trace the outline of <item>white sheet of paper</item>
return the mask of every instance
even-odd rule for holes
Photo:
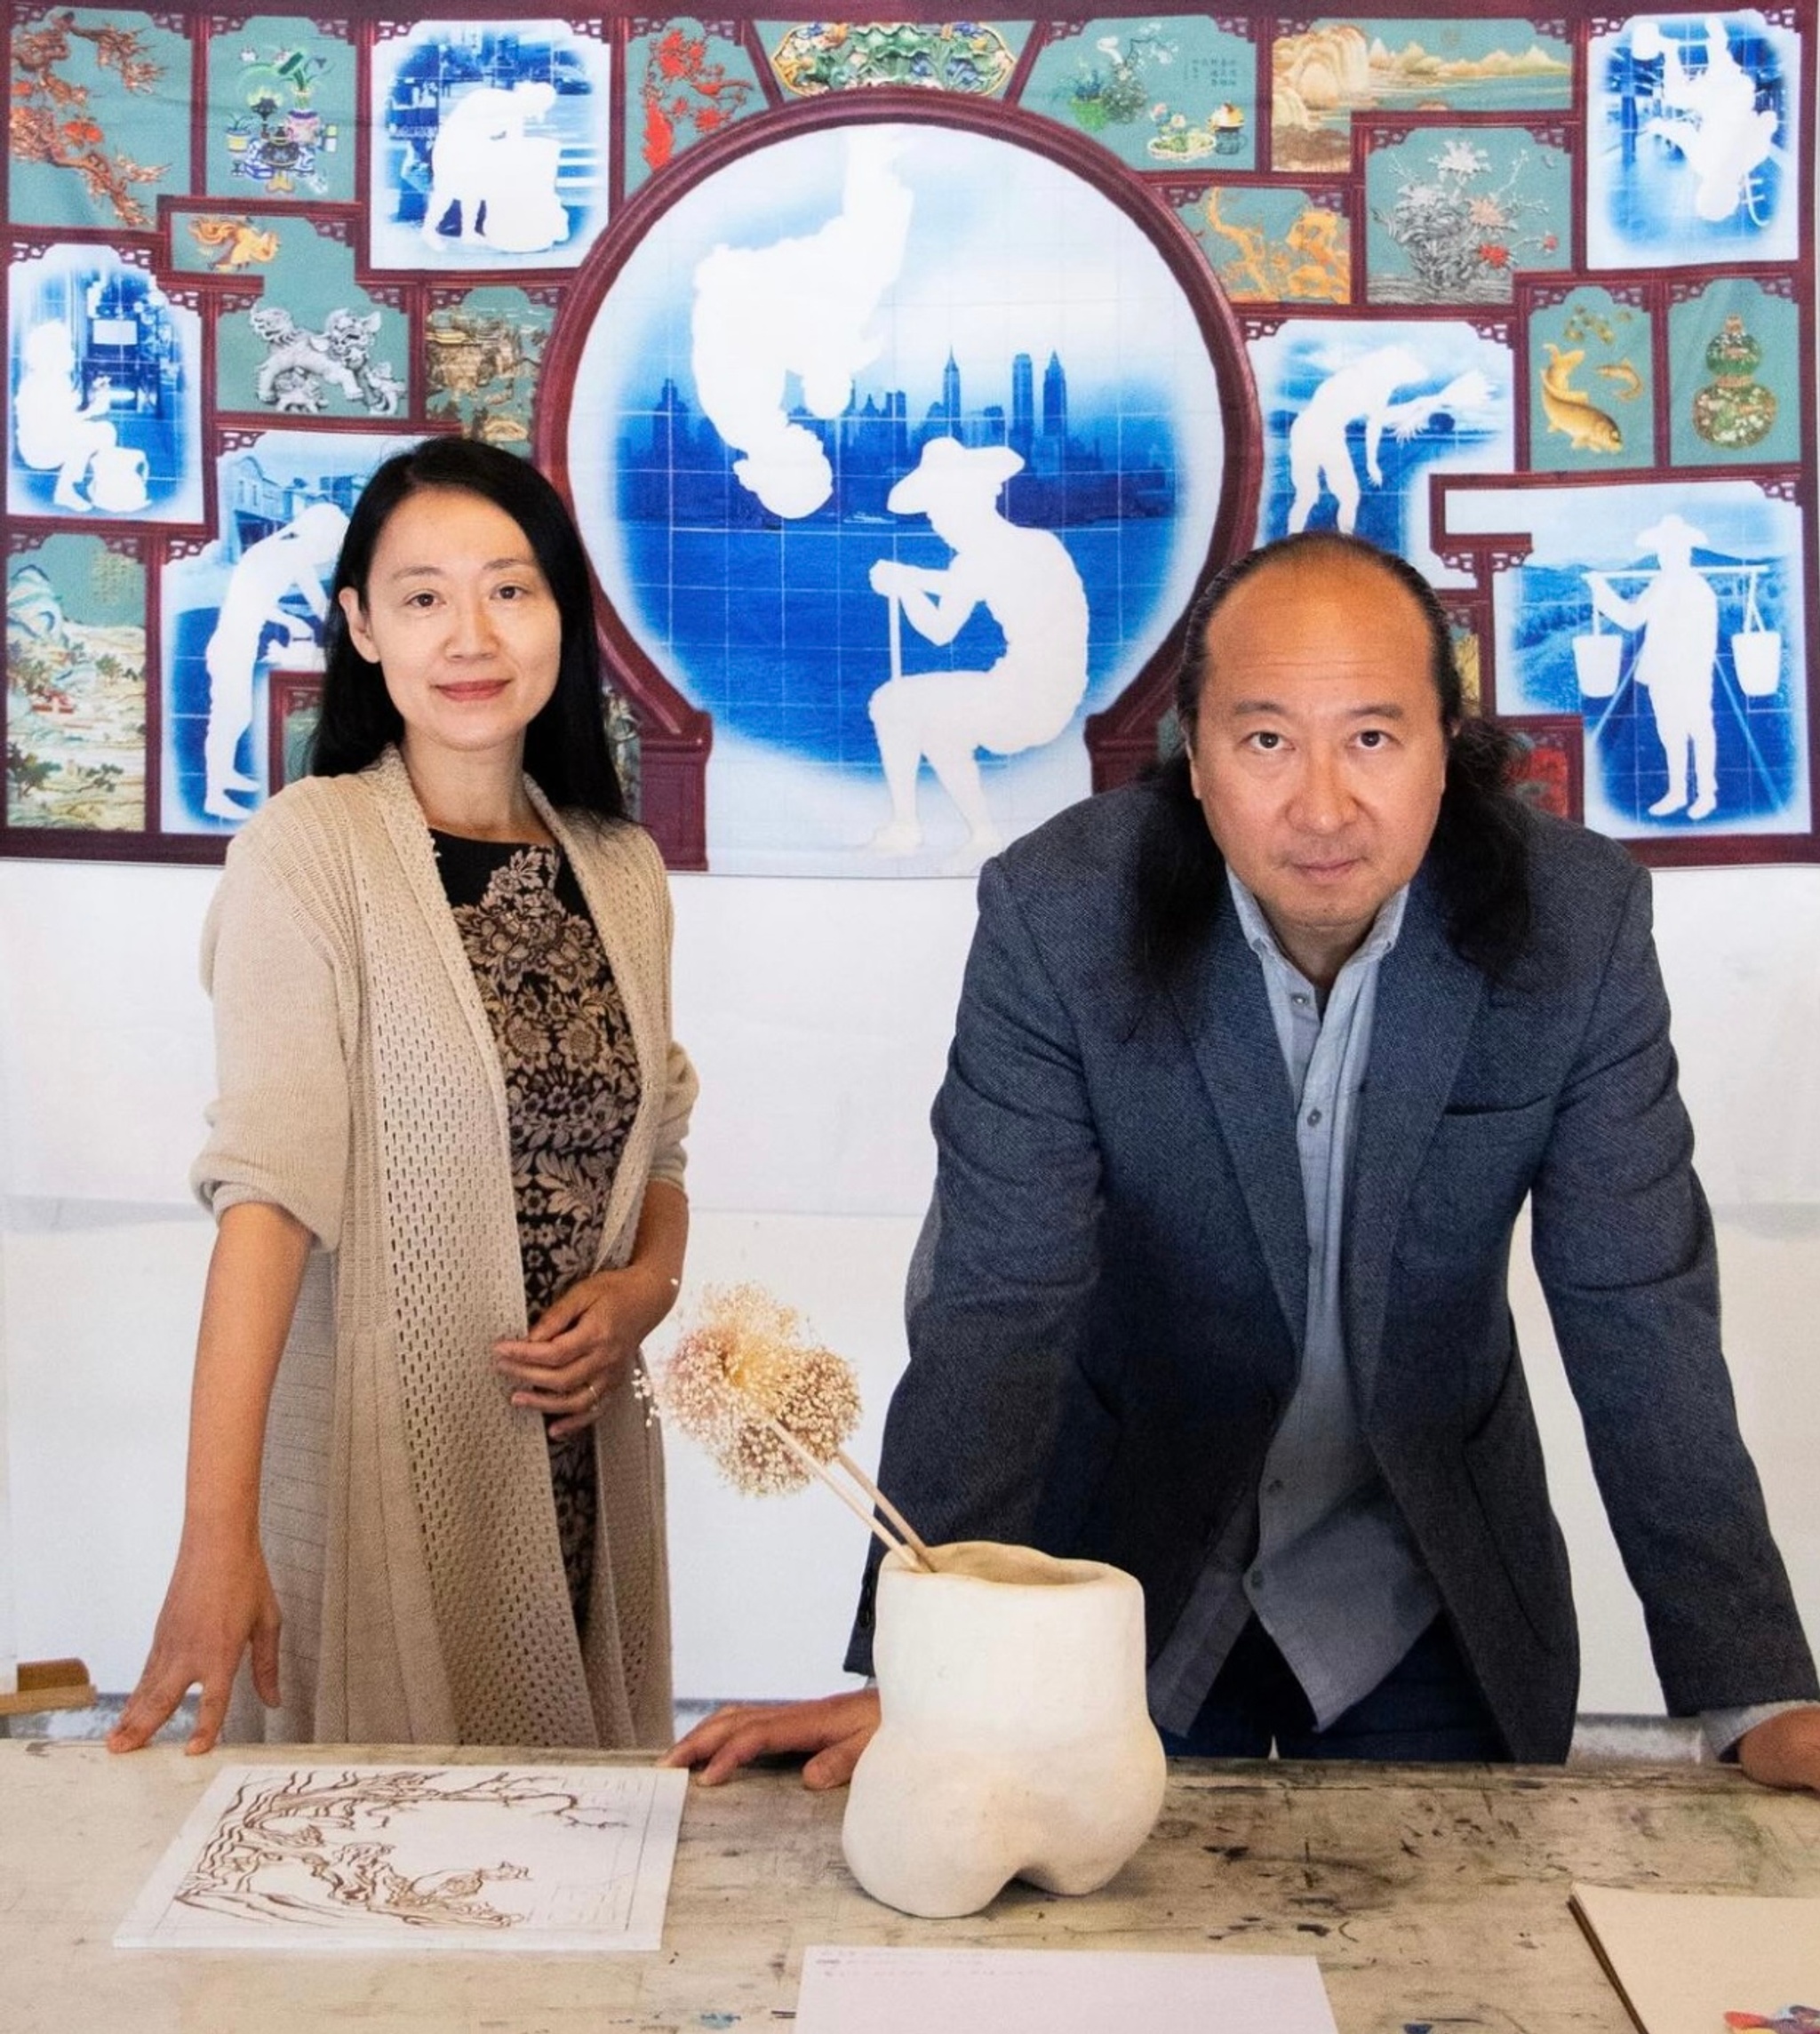
[[[1651,2034],[1726,2034],[1728,2014],[1742,2016],[1736,2024],[1749,2029],[1752,2017],[1769,2030],[1792,2006],[1820,2015],[1820,1898],[1674,1894],[1575,1885],[1570,1897],[1635,2019]]]
[[[648,1951],[659,1949],[688,1775],[682,1772],[604,1767],[382,1766],[323,1764],[307,1767],[231,1767],[218,1775],[172,1842],[114,1938],[116,1948],[494,1952]]]
[[[805,1950],[794,2034],[922,2034],[943,2028],[954,2034],[1226,2034],[1267,2027],[1273,2034],[1337,2034],[1318,1965],[1313,1958],[1219,1954],[818,1947]]]

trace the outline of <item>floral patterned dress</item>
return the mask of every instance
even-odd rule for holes
[[[558,1297],[594,1269],[613,1177],[640,1098],[640,1075],[632,1035],[617,985],[573,873],[556,848],[485,842],[432,832],[443,882],[492,1030],[504,1074],[518,1233],[528,1314],[532,1322]],[[553,1488],[566,1579],[579,1631],[584,1627],[591,1583],[598,1505],[593,1432],[589,1428],[550,1445]]]

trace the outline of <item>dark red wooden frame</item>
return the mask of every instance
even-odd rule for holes
[[[1488,307],[1372,307],[1366,299],[1363,163],[1373,141],[1432,126],[1542,126],[1584,151],[1590,40],[1621,20],[1595,0],[1558,0],[1535,25],[1571,43],[1577,68],[1573,108],[1564,115],[1447,111],[1389,119],[1355,113],[1350,169],[1341,177],[1270,169],[1272,41],[1313,24],[1255,8],[1213,16],[1229,32],[1256,31],[1257,143],[1253,170],[1227,176],[1131,170],[1083,134],[1016,103],[1043,47],[1097,20],[1150,20],[1158,10],[1119,0],[1034,18],[1013,76],[1000,98],[901,92],[844,92],[787,103],[770,72],[755,26],[778,11],[734,1],[706,25],[745,44],[766,107],[688,148],[627,199],[623,154],[630,96],[627,42],[655,20],[603,12],[573,20],[578,30],[601,33],[611,52],[607,231],[578,269],[463,273],[374,271],[366,259],[362,203],[291,205],[355,244],[359,286],[406,311],[418,360],[427,309],[451,294],[497,283],[560,299],[536,409],[535,447],[563,485],[562,374],[578,357],[581,331],[635,243],[676,198],[721,165],[804,128],[849,121],[914,120],[970,128],[1037,149],[1082,175],[1146,230],[1193,302],[1219,376],[1226,434],[1226,483],[1206,561],[1214,569],[1249,546],[1264,451],[1243,339],[1296,317],[1379,318],[1387,324],[1462,317],[1509,339],[1516,369],[1513,474],[1448,477],[1446,487],[1598,487],[1603,476],[1530,471],[1528,460],[1527,306],[1553,289],[1646,283],[1657,302],[1657,467],[1612,475],[1624,482],[1704,476],[1664,464],[1666,307],[1696,271],[1586,272],[1584,204],[1573,207],[1573,270],[1518,274],[1510,313],[1488,315]],[[1341,203],[1353,225],[1353,302],[1346,307],[1230,307],[1173,208],[1184,194],[1213,183],[1300,188]],[[147,831],[143,834],[8,827],[0,812],[0,855],[214,863],[225,850],[225,837],[160,833],[160,566],[214,535],[214,473],[205,460],[204,522],[195,526],[116,522],[77,528],[142,561],[147,570]],[[675,866],[704,865],[705,777],[712,726],[652,665],[603,603],[603,639],[611,674],[639,714],[644,817]],[[201,311],[204,445],[242,430],[386,428],[392,419],[283,418],[214,411],[215,312],[257,299],[256,281],[173,267],[170,239],[181,215],[220,202],[195,190],[162,199],[154,233],[12,227],[8,244],[14,255],[61,242],[110,246],[152,272],[170,297]],[[1184,627],[1180,617],[1136,680],[1085,730],[1096,789],[1122,780],[1149,763],[1169,697]],[[1801,220],[1796,259],[1750,272],[1788,289],[1800,310],[1804,364],[1815,360],[1813,223],[1816,23],[1811,10],[1780,7],[1768,19],[1801,35],[1799,161],[1791,179]],[[1475,575],[1471,588],[1447,590],[1443,602],[1481,645],[1488,709],[1496,709],[1496,650],[1487,562],[1519,552],[1524,533],[1469,540],[1447,534],[1443,498],[1431,493],[1436,547]],[[1663,863],[1817,858],[1819,826],[1806,833],[1631,842],[1640,859]],[[1812,551],[1816,528],[1815,394],[1804,380],[1800,460],[1772,468],[1712,468],[1755,478],[1802,505]],[[370,0],[354,0],[318,29],[347,36],[364,79],[371,44],[414,24]],[[70,522],[52,518],[7,518],[8,554],[28,551]],[[451,0],[435,20],[544,19],[534,9]],[[199,78],[208,36],[235,23],[198,10],[158,20],[191,27]],[[189,182],[197,183],[208,141],[204,93],[192,92]],[[11,0],[5,36],[45,18],[53,0]],[[1809,787],[1820,809],[1820,715],[1809,696]],[[928,23],[954,19],[954,9],[911,2],[887,18]],[[371,132],[356,121],[355,189],[367,189]],[[1457,21],[1465,9],[1433,5],[1385,18]],[[1816,643],[1816,584],[1810,563],[1805,590],[1807,641]],[[235,210],[283,212],[284,204],[249,195]],[[401,429],[429,431],[420,398]],[[1509,19],[1510,9],[1489,4],[1472,14]]]

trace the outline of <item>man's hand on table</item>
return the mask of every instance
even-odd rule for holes
[[[682,1738],[659,1762],[665,1767],[698,1767],[698,1779],[704,1784],[718,1784],[752,1759],[795,1753],[810,1753],[802,1769],[803,1785],[818,1791],[843,1786],[880,1723],[879,1696],[873,1687],[814,1700],[768,1706],[734,1705],[721,1709]]]
[[[1820,1793],[1820,1704],[1788,1710],[1756,1726],[1739,1739],[1736,1747],[1740,1767],[1751,1778],[1768,1786],[1784,1789],[1808,1789]]]

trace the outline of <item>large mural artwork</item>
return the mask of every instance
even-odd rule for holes
[[[1522,737],[1529,794],[1665,863],[1815,857],[1813,299],[1813,36],[1797,11],[1623,14],[1570,3],[1536,19],[1457,5],[1424,16],[1111,12],[986,21],[573,15],[471,5],[422,20],[125,12],[12,1],[4,31],[13,105],[6,201],[7,770],[0,853],[210,861],[266,798],[307,769],[330,573],[350,508],[377,463],[425,432],[465,432],[538,460],[572,501],[596,570],[614,753],[671,863],[736,874],[959,875],[1066,802],[1145,769],[1174,738],[1168,701],[1185,610],[1205,572],[1263,538],[1308,528],[1353,530],[1413,559],[1442,592],[1471,700]]]
[[[848,121],[793,132],[702,179],[643,236],[593,311],[567,405],[566,467],[605,594],[646,659],[714,716],[708,803],[710,865],[793,869],[977,864],[1007,836],[1090,788],[1079,723],[1118,698],[1156,651],[1205,562],[1225,478],[1221,395],[1193,298],[1129,212],[1015,130],[1008,134],[926,122]]]

